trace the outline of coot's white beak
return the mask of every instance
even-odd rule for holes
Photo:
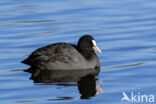
[[[94,40],[92,40],[93,45],[93,49],[98,52],[101,53],[103,52],[98,48],[98,46],[96,45],[96,41]]]

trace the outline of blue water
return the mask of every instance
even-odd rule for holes
[[[156,62],[156,12],[155,14],[156,6],[156,0],[87,0],[83,1],[79,0],[12,0],[1,0],[0,3],[0,84],[1,82],[0,91],[0,104],[49,104],[54,103],[67,104],[71,103],[80,104],[121,104],[126,102],[121,101],[123,96],[122,93],[125,92],[129,97],[132,92],[136,94],[140,93],[140,95],[152,95],[156,97]],[[88,99],[81,99],[77,85],[62,86],[55,84],[42,84],[34,83],[30,78],[32,74],[21,71],[22,69],[26,69],[29,67],[19,62],[28,56],[33,51],[38,48],[52,43],[61,42],[68,42],[76,44],[79,38],[84,34],[91,34],[96,40],[98,45],[102,50],[104,54],[98,54],[101,64],[101,71],[97,79],[102,83],[97,83],[96,86],[101,90],[94,96],[93,96]],[[146,104],[145,100],[142,104]]]

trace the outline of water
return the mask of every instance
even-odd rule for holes
[[[0,3],[0,72],[0,104],[48,104],[55,103],[67,104],[71,103],[80,104],[84,103],[97,104],[121,104],[122,92],[124,92],[130,97],[131,92],[142,95],[144,94],[148,95],[152,94],[156,97],[156,82],[155,84],[156,77],[156,73],[155,69],[156,65],[155,61],[156,59],[156,41],[155,37],[156,29],[156,16],[155,12],[156,8],[156,1],[152,0],[119,0],[121,1],[113,0],[87,0],[83,1],[77,0],[72,1],[62,0],[30,0],[32,1],[24,0],[1,0]],[[84,34],[91,34],[97,41],[97,43],[102,50],[104,54],[98,54],[101,64],[101,73],[96,77],[101,83],[96,84],[101,91],[88,99],[81,99],[77,84],[75,82],[69,83],[65,83],[68,85],[50,84],[41,84],[35,83],[30,79],[31,74],[19,70],[28,68],[29,67],[19,62],[24,59],[34,50],[42,46],[61,41],[76,44],[79,37]],[[145,100],[142,104],[146,104]]]

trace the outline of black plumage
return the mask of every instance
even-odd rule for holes
[[[95,54],[94,50],[95,50],[101,53],[101,51],[96,45],[95,41],[93,37],[89,35],[84,35],[79,39],[78,44],[77,46],[69,43],[56,43],[43,47],[40,48],[36,50],[26,59],[21,62],[28,65],[29,65],[32,67],[42,70],[67,70],[84,69],[88,69],[93,68],[100,67],[100,64],[98,56]]]

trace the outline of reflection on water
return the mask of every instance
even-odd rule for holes
[[[42,70],[30,68],[27,70],[24,71],[31,73],[32,74],[30,79],[34,81],[34,83],[43,83],[39,85],[51,85],[68,86],[74,86],[78,85],[79,92],[80,92],[82,100],[83,99],[87,99],[92,96],[95,96],[98,91],[98,93],[100,92],[99,87],[96,87],[96,81],[95,76],[97,76],[99,74],[100,68],[96,69],[92,69],[76,70]],[[77,84],[64,83],[67,82],[77,82]],[[63,98],[65,99],[69,98],[67,97]],[[52,100],[54,100],[53,98]]]
[[[29,68],[27,71],[26,69],[26,71],[31,73],[32,75],[30,79],[33,79],[34,81],[34,83],[48,83],[63,82],[75,82],[79,81],[79,79],[85,76],[91,75],[94,76],[98,75],[100,70],[99,68],[95,69],[91,69],[77,70],[42,70]]]
[[[96,89],[96,81],[94,76],[84,76],[86,77],[82,77],[81,80],[78,81],[78,87],[80,94],[81,92],[81,97],[82,99],[86,99],[90,97],[91,96],[95,96],[96,92],[97,92]]]

